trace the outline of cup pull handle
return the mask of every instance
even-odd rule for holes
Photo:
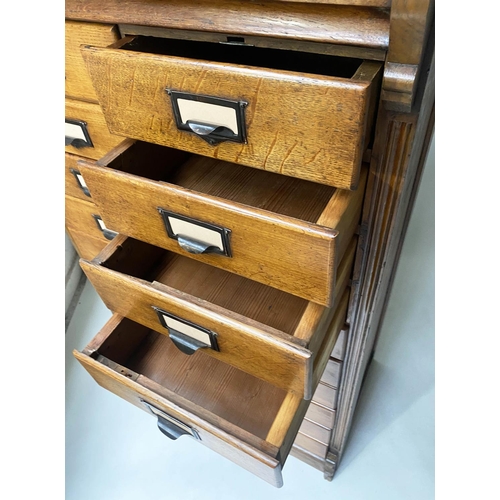
[[[228,127],[209,124],[188,120],[186,123],[193,133],[194,133],[211,145],[216,145],[221,142],[225,140],[229,140],[233,139],[237,137]]]
[[[181,248],[189,253],[193,254],[197,254],[220,253],[218,248],[210,244],[203,242],[197,240],[187,236],[181,235],[177,235],[177,242]]]
[[[188,355],[191,355],[199,349],[202,348],[207,347],[207,344],[175,330],[170,327],[169,330],[169,336],[172,341],[177,348],[182,352]]]

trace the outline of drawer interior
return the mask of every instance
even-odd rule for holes
[[[127,369],[153,381],[162,387],[212,414],[214,424],[222,419],[265,441],[287,393],[283,390],[237,369],[199,351],[191,356],[186,356],[177,349],[169,338],[129,320],[125,317],[97,350],[95,356],[101,355]]]
[[[159,38],[147,36],[137,36],[132,40],[123,44],[120,48],[124,50],[163,55],[226,63],[313,74],[345,78],[351,78],[363,61],[358,59],[306,52],[281,50],[272,48],[257,47],[240,43],[221,43],[175,39]]]
[[[108,259],[100,264],[106,268],[141,279],[162,284],[224,308],[232,312],[239,314],[293,336],[308,304],[308,301],[279,290],[226,271],[131,238],[127,238]],[[143,259],[137,259],[137,255],[142,255]]]
[[[313,223],[317,222],[337,189],[332,187],[243,166],[208,157],[201,156],[153,144],[138,141],[105,166],[119,171],[156,181],[165,182],[198,192]]]

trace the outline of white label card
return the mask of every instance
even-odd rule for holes
[[[238,133],[238,128],[236,110],[230,107],[184,99],[179,98],[177,102],[182,122],[185,123],[189,120],[209,125],[222,126],[229,128],[236,136]]]
[[[162,315],[166,325],[171,328],[192,338],[204,343],[211,348],[211,340],[209,334],[192,326],[183,323],[163,314]]]
[[[70,123],[65,122],[65,136],[68,137],[75,139],[80,139],[86,141],[87,141],[83,130],[81,126],[76,124]]]
[[[168,217],[172,231],[177,236],[179,235],[189,237],[206,244],[217,247],[222,251],[224,251],[222,236],[219,232],[188,222],[170,216]]]

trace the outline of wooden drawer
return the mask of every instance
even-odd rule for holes
[[[331,357],[342,361],[344,358],[347,345],[348,334],[348,330],[343,330],[340,335],[335,345],[333,351],[332,349]]]
[[[329,445],[331,434],[331,430],[323,427],[315,423],[310,421],[306,417],[300,427],[299,432],[304,435],[326,445]]]
[[[282,486],[281,469],[288,455],[309,403],[300,397],[235,368],[209,355],[203,348],[188,356],[179,351],[167,337],[125,318],[115,314],[99,333],[82,352],[73,352],[76,357],[100,385],[142,409],[160,416],[158,426],[173,440],[185,433],[274,485]],[[330,324],[328,334],[318,351],[311,383],[317,384],[332,347],[332,339],[337,337],[346,316],[347,295]],[[272,371],[276,367],[270,363],[266,369]]]
[[[369,141],[380,77],[381,63],[316,54],[237,45],[138,36],[125,38],[110,48],[83,47],[82,52],[111,133],[192,152],[219,159],[345,189],[354,189],[358,186],[363,153]]]
[[[335,310],[345,307],[348,300],[347,284],[354,248],[346,255],[340,267],[341,279],[337,280],[335,308],[326,308],[253,281],[131,238],[119,235],[92,261],[81,261],[81,267],[109,309],[174,339],[179,348],[191,353],[201,348],[214,357],[307,399],[311,398],[314,357],[325,338],[327,327]],[[329,340],[332,349],[337,337]]]
[[[337,268],[359,224],[366,174],[364,170],[358,191],[348,191],[232,164],[155,145],[127,140],[97,163],[79,161],[78,166],[104,219],[118,232],[240,275],[320,304],[329,306],[333,304]]]
[[[97,208],[92,202],[82,200],[66,195],[65,200],[65,221],[66,227],[73,231],[85,234],[93,238],[101,239],[108,243],[112,240],[116,233],[108,228],[104,223]]]
[[[326,385],[321,382],[316,389],[313,397],[313,401],[322,406],[330,410],[335,410],[337,402],[337,389]]]
[[[327,445],[309,437],[301,433],[298,433],[294,443],[294,447],[311,455],[314,457],[323,461],[325,460],[328,451],[328,447]]]
[[[320,405],[316,404],[313,399],[307,411],[306,416],[307,419],[327,429],[332,429],[335,421],[335,411],[330,410]]]
[[[80,51],[80,45],[84,44],[105,47],[115,42],[119,39],[118,31],[115,25],[70,21],[65,21],[65,93],[67,97],[89,101],[98,102],[92,83],[88,75],[86,67]]]
[[[341,371],[342,367],[342,363],[336,360],[330,359],[325,370],[322,377],[321,382],[328,385],[332,387],[338,388],[339,386]]]
[[[82,158],[65,152],[65,193],[66,195],[86,201],[92,201],[90,192],[76,162]]]
[[[72,242],[75,249],[80,257],[84,259],[90,260],[97,256],[106,246],[110,242],[103,237],[92,237],[85,233],[77,231],[69,227],[66,227],[66,231]]]
[[[65,126],[66,142],[65,148],[66,152],[94,159],[99,159],[124,140],[122,138],[114,135],[109,132],[103,114],[99,105],[97,104],[65,98],[65,114],[66,122]]]

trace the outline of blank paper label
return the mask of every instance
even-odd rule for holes
[[[223,126],[229,128],[236,136],[238,133],[238,129],[236,111],[234,108],[190,100],[182,99],[178,98],[177,102],[182,122],[185,123],[190,120],[204,124],[218,126]]]

